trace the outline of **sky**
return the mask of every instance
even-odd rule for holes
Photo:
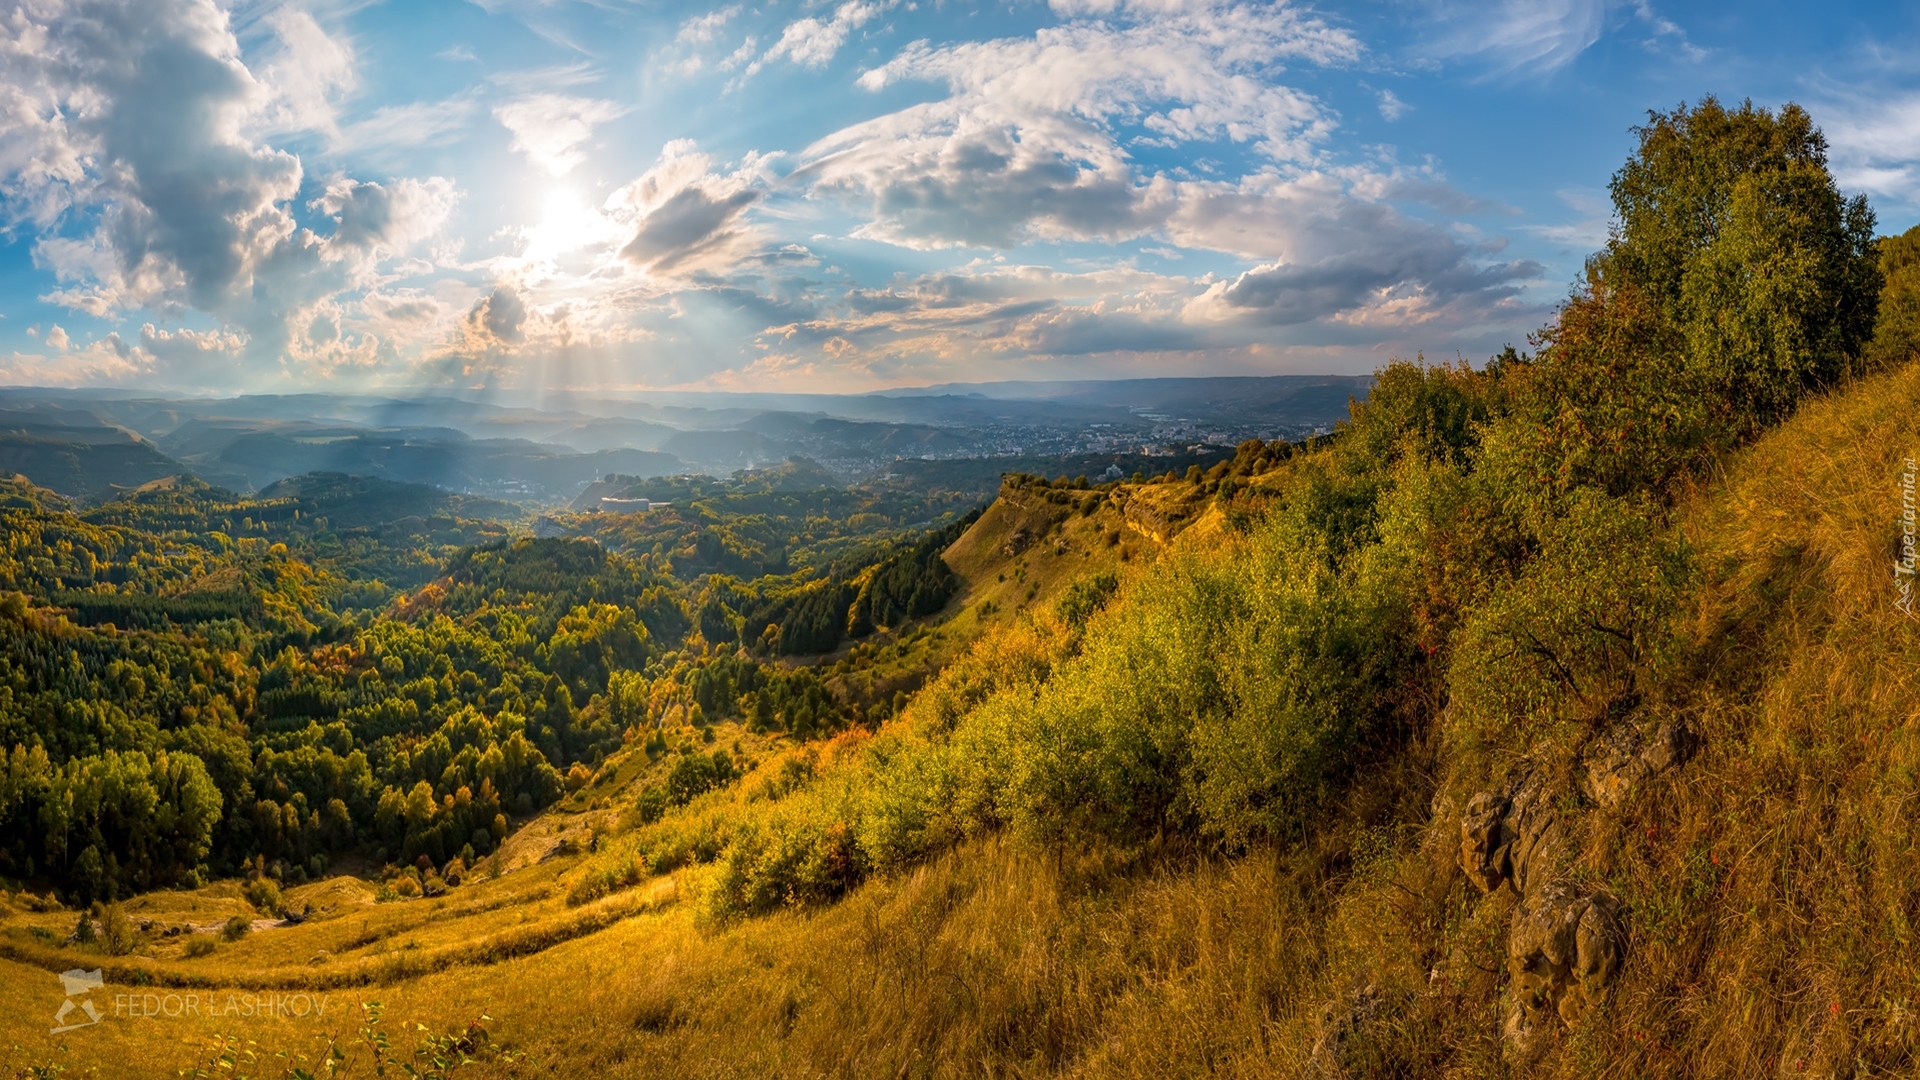
[[[1480,360],[1545,323],[1608,228],[1607,183],[1649,112],[1702,98],[1803,104],[1826,132],[1841,188],[1869,196],[1885,233],[1920,222],[1920,4],[1685,4],[1652,0],[1404,0],[1320,5],[1193,0],[789,0],[690,6],[647,0],[305,0],[8,0],[0,6],[0,385],[128,386],[185,393],[438,389],[520,393],[678,389],[844,392],[987,380],[1370,372],[1393,357]]]

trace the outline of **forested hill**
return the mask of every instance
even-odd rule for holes
[[[471,861],[490,852],[510,826],[558,798],[569,770],[597,765],[675,702],[804,734],[836,731],[892,704],[829,688],[813,669],[776,666],[775,657],[826,652],[939,612],[960,584],[938,557],[967,521],[929,532],[886,528],[893,519],[939,512],[914,499],[868,499],[868,519],[834,526],[835,559],[817,570],[777,565],[778,575],[716,576],[735,538],[754,527],[738,492],[655,517],[647,534],[659,540],[629,556],[589,539],[512,539],[516,507],[421,486],[329,473],[287,479],[248,499],[182,477],[159,480],[85,511],[18,478],[0,483],[0,734],[9,762],[0,791],[0,874],[79,900],[108,899],[270,865],[292,881],[324,873],[331,859]],[[838,494],[826,488],[801,495],[815,505]]]

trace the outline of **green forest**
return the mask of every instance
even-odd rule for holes
[[[835,698],[811,667],[780,668],[776,657],[831,652],[844,641],[939,611],[956,586],[937,553],[963,523],[928,532],[889,530],[893,520],[940,512],[912,496],[855,497],[834,487],[774,493],[798,468],[703,495],[698,482],[680,484],[685,510],[630,516],[637,537],[513,539],[497,519],[513,508],[408,485],[338,476],[297,477],[246,500],[190,480],[155,483],[84,511],[20,480],[4,483],[0,514],[8,540],[0,571],[0,742],[9,749],[0,795],[0,875],[51,886],[74,901],[107,900],[264,867],[293,882],[321,876],[342,852],[398,863],[486,856],[512,825],[555,801],[574,768],[591,768],[679,707],[678,717],[749,716],[760,728],[819,735],[868,719],[858,701]],[[848,512],[865,513],[863,545],[836,544],[826,565],[808,564],[808,538],[844,534]],[[742,546],[776,532],[795,550],[757,564]],[[770,515],[805,504],[814,507],[810,529]]]

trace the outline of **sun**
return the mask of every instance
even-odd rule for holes
[[[527,247],[523,257],[536,261],[549,261],[588,248],[613,242],[617,237],[617,224],[589,204],[572,188],[561,186],[550,190],[543,201],[539,223],[526,230]]]

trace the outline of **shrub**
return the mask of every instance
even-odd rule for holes
[[[223,939],[230,942],[237,941],[248,934],[251,929],[251,920],[242,915],[234,915],[226,922],[221,932]]]
[[[1056,604],[1056,610],[1061,619],[1070,627],[1077,630],[1083,627],[1090,616],[1104,606],[1118,589],[1118,577],[1109,571],[1077,580],[1065,591]]]
[[[216,950],[216,944],[212,935],[202,934],[194,934],[185,942],[184,955],[189,958],[198,958],[210,955]]]
[[[1540,548],[1525,570],[1478,605],[1462,628],[1450,674],[1455,739],[1490,744],[1519,723],[1537,733],[1563,720],[1599,725],[1639,705],[1651,675],[1676,648],[1672,619],[1692,572],[1687,549],[1662,535],[1653,509],[1646,500],[1615,499],[1585,488],[1560,501],[1556,509],[1531,524]]]
[[[715,750],[711,754],[689,753],[676,762],[666,781],[667,795],[674,805],[683,805],[703,793],[730,783],[735,775],[731,759],[725,750]]]
[[[635,816],[640,823],[649,824],[659,821],[670,805],[670,797],[666,788],[658,785],[650,785],[640,792],[635,802]]]
[[[264,915],[279,917],[285,914],[285,901],[278,883],[269,878],[261,877],[250,881],[245,885],[244,894],[248,902]]]
[[[138,947],[140,940],[138,933],[121,905],[114,904],[107,907],[102,918],[101,942],[109,955],[122,956],[131,953]]]

